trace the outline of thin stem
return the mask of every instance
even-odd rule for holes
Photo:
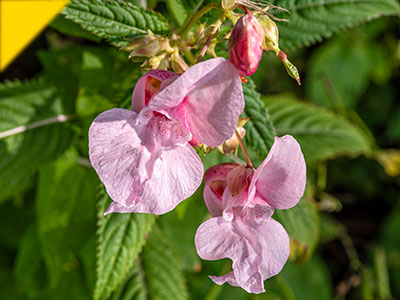
[[[235,133],[236,137],[238,140],[240,146],[245,157],[246,165],[249,167],[253,168],[253,165],[251,161],[248,153],[244,145],[242,138],[241,138],[239,133],[237,129],[236,128]]]
[[[25,125],[13,128],[12,129],[1,132],[0,133],[0,139],[17,134],[22,133],[28,130],[36,128],[55,123],[59,123],[68,121],[69,120],[74,116],[70,115],[64,115],[62,114],[57,116],[42,120]]]
[[[180,34],[182,38],[185,38],[188,33],[193,26],[198,20],[198,19],[206,13],[213,8],[219,9],[220,7],[218,3],[213,2],[205,6],[195,13],[192,17],[188,17],[181,28],[178,33]]]
[[[198,58],[197,63],[201,62],[205,55],[209,45],[212,39],[214,38],[218,31],[222,23],[222,22],[220,18],[215,24],[215,25],[212,31],[206,41],[202,49]]]
[[[190,65],[194,65],[196,62],[195,58],[192,53],[190,49],[188,48],[183,50],[183,53],[185,57],[188,61]]]

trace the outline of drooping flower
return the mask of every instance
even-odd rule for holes
[[[284,209],[292,207],[297,204],[304,192],[306,179],[306,168],[304,158],[299,145],[292,136],[285,136],[281,138],[276,138],[273,146],[267,157],[257,170],[234,163],[221,164],[208,169],[205,176],[205,184],[203,195],[208,209],[213,217],[205,222],[198,228],[195,240],[197,252],[202,259],[215,260],[223,258],[230,258],[233,262],[232,266],[233,271],[221,277],[210,277],[215,283],[220,284],[227,282],[232,285],[241,287],[251,293],[259,293],[264,292],[263,281],[268,278],[280,272],[288,258],[289,252],[289,238],[283,227],[277,222],[271,218],[274,209]]]
[[[194,193],[201,183],[203,174],[203,166],[197,154],[189,142],[193,138],[211,145],[222,142],[233,134],[239,115],[243,109],[244,103],[239,76],[231,64],[223,59],[212,59],[196,65],[180,76],[175,73],[159,70],[149,72],[138,80],[132,96],[132,110],[128,110],[115,108],[102,113],[93,122],[89,131],[89,155],[91,163],[98,174],[113,202],[106,212],[138,212],[162,214],[171,210],[179,203]]]
[[[264,31],[257,19],[252,14],[246,14],[239,19],[235,25],[231,34],[229,44],[229,59],[238,70],[241,76],[244,77],[254,74],[257,69],[262,56],[263,51]]]

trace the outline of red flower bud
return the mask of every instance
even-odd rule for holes
[[[250,15],[245,15],[240,18],[235,25],[232,32],[229,43],[229,59],[231,62],[237,69],[242,77],[250,76],[255,72],[261,59],[263,50],[262,46],[264,38],[264,31],[260,24],[254,16]]]

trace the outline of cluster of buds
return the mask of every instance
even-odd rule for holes
[[[130,43],[119,49],[130,53],[128,58],[135,62],[140,62],[144,61],[141,67],[146,70],[159,69],[167,70],[171,69],[178,73],[182,73],[188,69],[189,67],[179,53],[179,47],[175,46],[171,47],[169,38],[161,36],[155,35],[150,32],[145,35],[138,36],[130,40]]]

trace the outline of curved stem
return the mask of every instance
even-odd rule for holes
[[[192,17],[188,17],[181,28],[178,32],[181,36],[183,38],[185,38],[188,33],[193,26],[198,20],[198,19],[206,13],[213,8],[219,9],[220,7],[218,3],[213,2],[205,6],[195,13]]]
[[[249,167],[253,168],[253,165],[251,161],[248,153],[244,145],[242,138],[241,138],[239,133],[237,129],[236,128],[235,133],[236,137],[238,140],[240,146],[242,150],[245,157],[246,165]]]

